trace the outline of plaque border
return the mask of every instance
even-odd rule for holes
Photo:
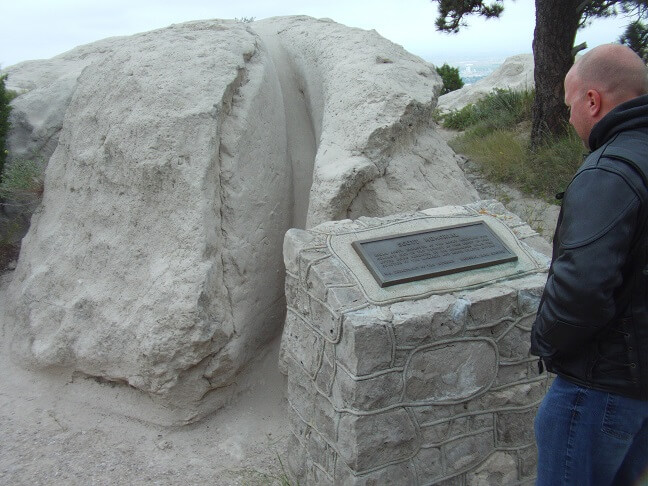
[[[470,222],[438,227],[430,229],[414,231],[386,236],[354,241],[350,243],[353,248],[381,288],[389,287],[394,285],[416,281],[478,269],[497,265],[517,261],[518,257],[484,220]],[[485,227],[489,234],[504,247],[510,256],[486,262],[474,263],[455,268],[430,272],[426,272],[416,275],[389,280],[385,280],[374,264],[364,252],[362,245],[368,243],[393,239],[427,233],[433,233],[438,231],[478,225]]]

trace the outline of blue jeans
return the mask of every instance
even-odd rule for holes
[[[648,484],[648,402],[641,401],[576,385],[557,376],[537,411],[535,422],[535,432],[538,449],[538,469],[537,486],[626,486]]]

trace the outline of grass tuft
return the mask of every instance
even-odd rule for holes
[[[17,202],[31,202],[38,199],[42,196],[44,185],[44,164],[40,161],[36,159],[18,159],[8,165],[5,169],[0,187],[0,199],[9,200]]]
[[[455,151],[466,155],[471,159],[479,163],[482,173],[492,181],[510,184],[529,194],[553,201],[555,194],[564,190],[579,166],[582,162],[584,150],[582,143],[572,129],[565,137],[551,140],[535,150],[531,149],[528,138],[534,91],[515,92],[508,90],[497,90],[476,103],[459,110],[440,116],[443,127],[465,132],[449,143]]]

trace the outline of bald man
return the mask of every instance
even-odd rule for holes
[[[603,45],[588,51],[569,71],[565,80],[565,102],[570,110],[570,121],[590,153],[566,189],[554,239],[552,264],[531,334],[531,353],[540,357],[540,371],[544,367],[557,375],[538,410],[534,427],[538,449],[538,485],[633,485],[648,477],[648,86],[646,66],[633,51],[623,45]]]

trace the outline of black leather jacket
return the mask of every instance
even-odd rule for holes
[[[547,369],[577,384],[648,401],[648,189],[645,178],[648,174],[648,95],[636,98],[616,107],[594,126],[589,139],[592,150],[572,180],[565,193],[561,213],[554,238],[553,258],[547,281],[531,334],[531,353],[540,356]]]

